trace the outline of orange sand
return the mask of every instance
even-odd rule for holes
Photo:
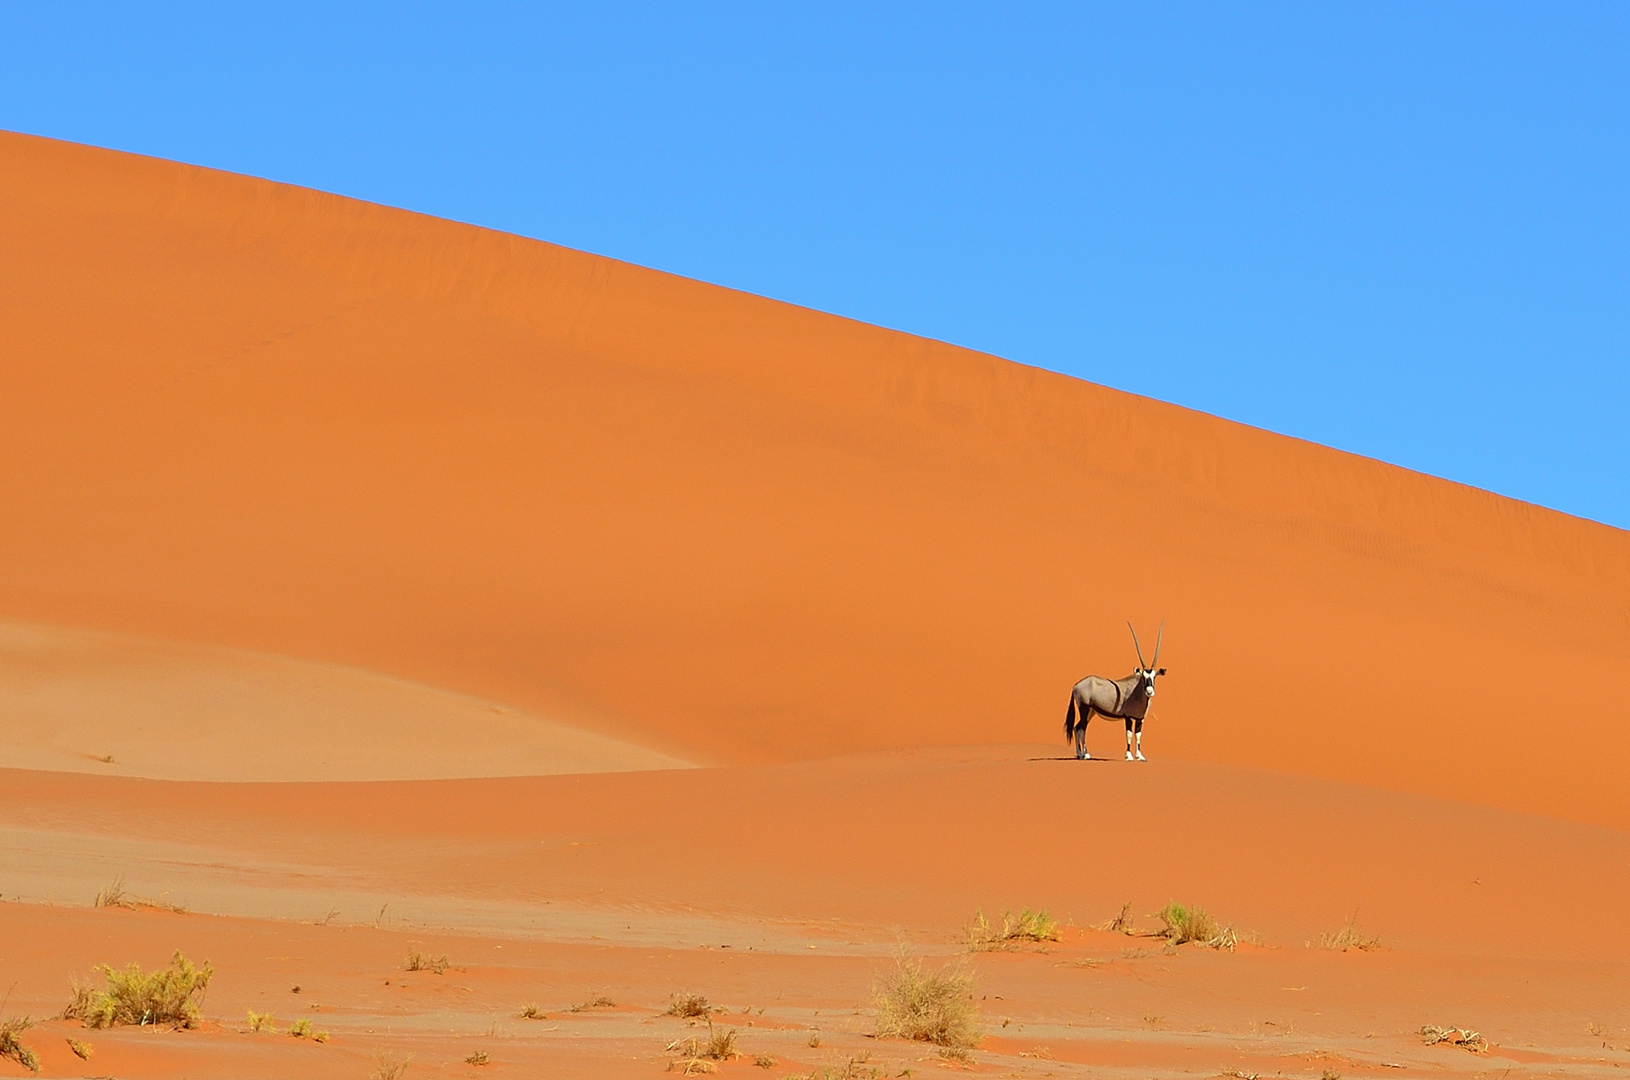
[[[1584,1074],[1630,1067],[1630,948],[1614,925],[1630,876],[1630,534],[1327,449],[944,345],[515,237],[243,177],[13,134],[0,137],[0,971],[17,983],[5,1011],[49,1015],[94,963],[161,963],[177,946],[217,964],[204,1030],[90,1033],[56,1020],[27,1033],[52,1075],[366,1076],[376,1051],[415,1058],[407,1075],[659,1075],[682,1023],[658,1015],[673,989],[708,992],[777,1077],[872,1055],[866,1067],[943,1069],[919,1047],[870,1038],[869,986],[896,947],[949,958],[972,911],[1044,905],[1075,924],[1049,949],[976,957],[987,1037],[973,1068],[1016,1075],[1488,1075]],[[1168,629],[1146,765],[1065,760],[1059,728],[1074,679],[1131,670],[1123,619]],[[1231,953],[1082,930],[1132,901],[1141,920],[1172,897],[1204,904],[1261,941]],[[248,1008],[328,1026],[328,1044],[241,1031]],[[1497,1044],[1487,1055],[1419,1044],[1425,1023],[1478,1027]],[[1340,954],[1306,945],[1356,912],[1383,950]],[[188,909],[89,910],[96,889],[122,875],[131,891]],[[412,945],[449,953],[460,969],[437,977],[398,969]],[[1093,752],[1120,755],[1120,731],[1096,721]],[[69,1034],[97,1044],[89,1065],[67,1053]],[[618,1009],[562,1012],[605,991]],[[529,1000],[553,1010],[546,1022],[512,1017]]]

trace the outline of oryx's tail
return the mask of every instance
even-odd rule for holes
[[[1075,693],[1072,688],[1064,726],[1064,734],[1067,741],[1073,739],[1074,735],[1077,714]]]

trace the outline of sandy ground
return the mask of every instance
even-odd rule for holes
[[[744,1051],[723,1073],[852,1077],[969,1071],[1027,1077],[1602,1076],[1630,1070],[1630,940],[1618,930],[1630,863],[1630,534],[1471,489],[960,349],[515,237],[238,176],[0,132],[0,1014],[54,1017],[97,964],[159,966],[177,950],[216,967],[200,1030],[97,1030],[47,1018],[23,1034],[53,1076],[361,1077],[410,1058],[407,1075],[659,1076],[692,1026],[662,1013],[674,991],[705,993]],[[875,1035],[874,983],[902,954],[971,966],[986,1036],[967,1063]],[[1124,620],[1167,628],[1145,765],[1120,762],[1121,732],[1096,721],[1090,763],[1067,758],[1058,732],[1073,681],[1132,669]],[[1168,900],[1204,905],[1243,935],[1233,952],[1093,929],[1129,903],[1142,931]],[[1058,942],[967,956],[963,930],[976,913],[1045,906],[1063,923]],[[1486,1052],[1422,1044],[1426,1024],[1478,1029]],[[1381,947],[1343,952],[1316,945],[1351,918]],[[403,969],[413,949],[451,960],[442,974]],[[247,1031],[247,1011],[274,1012],[281,1033]],[[142,904],[93,907],[115,881]],[[297,1017],[330,1035],[323,1043],[285,1033]]]
[[[91,1040],[98,1075],[366,1076],[378,1054],[413,1059],[415,1074],[476,1074],[462,1059],[483,1049],[493,1060],[479,1075],[657,1075],[685,1025],[662,1013],[674,991],[705,993],[750,1057],[725,1069],[755,1075],[750,1056],[771,1055],[777,1077],[864,1059],[868,1070],[968,1068],[913,1044],[874,1038],[873,984],[902,950],[938,966],[964,954],[961,931],[977,911],[1047,905],[1066,925],[1060,942],[971,957],[987,1035],[970,1068],[1012,1075],[1218,1076],[1226,1069],[1266,1075],[1589,1075],[1630,1066],[1630,945],[1606,927],[1630,883],[1630,837],[1613,830],[1415,796],[1201,763],[1060,762],[1043,747],[989,747],[872,755],[793,765],[487,780],[242,785],[136,780],[41,772],[0,772],[0,828],[10,884],[0,908],[0,963],[14,980],[10,1009],[43,1017],[62,1009],[70,979],[100,963],[160,965],[177,949],[216,966],[204,1030],[89,1032],[56,1020],[30,1033],[58,1075],[82,1075],[65,1039]],[[1140,927],[1170,898],[1207,905],[1248,939],[1233,953],[1089,929],[1131,901]],[[248,1009],[311,1021],[333,1037],[323,1045],[245,1030]],[[1485,1054],[1420,1043],[1424,1024],[1472,1026],[1494,1044]],[[1355,913],[1380,950],[1340,952],[1315,944]],[[119,878],[131,894],[188,910],[90,908],[96,890]],[[443,975],[402,970],[411,948],[454,963]],[[617,1008],[568,1011],[605,995]],[[525,1005],[539,1004],[547,1019],[520,1020]]]

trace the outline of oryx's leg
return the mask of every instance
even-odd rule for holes
[[[1128,762],[1134,760],[1133,755],[1133,732],[1134,720],[1131,718],[1124,719],[1126,747],[1125,758]]]
[[[1083,703],[1079,713],[1079,721],[1075,733],[1075,740],[1076,756],[1078,760],[1090,759],[1090,753],[1086,747],[1086,730],[1092,714],[1090,705]]]
[[[1135,760],[1140,761],[1146,760],[1141,750],[1141,734],[1143,723],[1143,718],[1137,718],[1135,726],[1136,750]]]

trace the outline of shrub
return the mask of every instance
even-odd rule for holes
[[[159,899],[136,897],[125,890],[123,876],[98,891],[94,900],[94,906],[98,908],[120,908],[135,910],[146,908],[181,913],[185,911],[184,906]]]
[[[433,956],[423,953],[415,947],[409,951],[403,965],[403,969],[411,972],[424,971],[439,975],[444,974],[450,965],[449,958],[445,955]]]
[[[1355,919],[1350,919],[1334,934],[1321,934],[1318,940],[1319,948],[1345,951],[1356,949],[1367,951],[1380,948],[1380,938],[1365,935],[1356,928]]]
[[[1131,913],[1133,904],[1129,900],[1123,906],[1120,912],[1116,917],[1094,925],[1093,929],[1105,932],[1118,932],[1128,934],[1134,933],[1133,919]]]
[[[1233,928],[1219,924],[1215,918],[1199,906],[1189,907],[1172,901],[1155,914],[1164,924],[1163,935],[1172,946],[1193,942],[1215,948],[1234,949],[1238,942],[1238,936]]]
[[[68,1037],[67,1041],[72,1052],[77,1056],[83,1060],[89,1060],[93,1052],[93,1047],[88,1043]]]
[[[1435,1045],[1441,1043],[1446,1043],[1464,1048],[1474,1053],[1481,1053],[1487,1050],[1489,1044],[1481,1034],[1470,1029],[1455,1027],[1448,1028],[1429,1025],[1420,1029],[1420,1034],[1425,1045]]]
[[[981,911],[976,912],[975,920],[966,928],[969,949],[976,951],[992,951],[1012,947],[1023,942],[1057,941],[1059,937],[1059,926],[1045,909],[1036,911],[1026,908],[1016,915],[1008,912],[1003,913],[1000,928],[993,926]]]
[[[710,1014],[710,1007],[706,997],[698,994],[674,992],[671,996],[671,1002],[664,1014],[689,1019],[707,1018]]]
[[[546,1013],[536,1003],[529,1003],[517,1014],[518,1018],[531,1019],[547,1019]]]
[[[737,1032],[733,1029],[721,1032],[715,1029],[710,1019],[708,1026],[708,1033],[705,1041],[695,1036],[671,1042],[665,1050],[678,1056],[669,1063],[669,1071],[679,1071],[684,1075],[717,1072],[717,1062],[734,1059],[740,1056],[736,1043]]]
[[[490,1064],[490,1058],[486,1051],[482,1050],[476,1050],[465,1059],[465,1063],[474,1066],[484,1066]]]
[[[213,967],[207,962],[197,968],[177,950],[169,967],[144,974],[134,962],[121,971],[104,964],[96,968],[106,978],[106,989],[98,990],[79,984],[74,985],[72,999],[63,1014],[63,1019],[78,1019],[90,1028],[104,1028],[125,1024],[169,1024],[178,1028],[194,1027],[200,1016],[199,1002],[213,974]]]
[[[33,1072],[40,1072],[40,1067],[37,1055],[32,1050],[21,1043],[19,1036],[33,1025],[32,1019],[26,1016],[0,1021],[0,1058],[11,1059]]]
[[[974,1047],[982,1035],[977,1023],[977,1005],[973,998],[974,982],[972,974],[959,963],[950,964],[935,972],[925,972],[920,960],[902,957],[897,960],[894,970],[878,983],[874,995],[878,1010],[877,1037],[896,1037],[927,1042],[944,1047]]]
[[[290,1036],[297,1038],[304,1038],[309,1037],[312,1033],[312,1028],[310,1020],[306,1018],[302,1018],[292,1022],[288,1032]]]
[[[270,1013],[260,1013],[253,1010],[247,1010],[247,1022],[251,1032],[260,1032],[264,1030],[275,1033],[275,1017]]]
[[[615,1008],[617,1003],[605,995],[600,995],[589,1001],[571,1007],[570,1011],[575,1013],[600,1008]],[[704,1012],[706,1008],[705,999],[703,999]]]
[[[397,1059],[381,1051],[376,1054],[376,1065],[370,1075],[370,1080],[400,1080],[406,1070],[411,1059],[411,1055],[405,1058]]]

